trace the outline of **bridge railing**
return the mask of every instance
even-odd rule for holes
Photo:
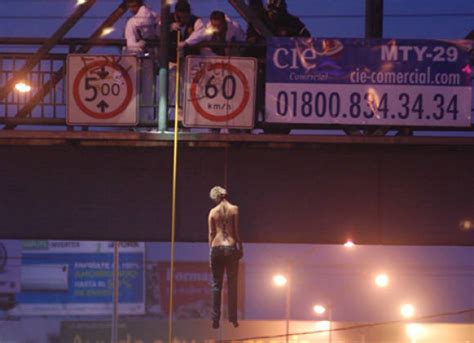
[[[55,126],[61,126],[73,129],[66,124],[67,86],[66,63],[67,55],[87,41],[83,39],[63,39],[54,52],[47,55],[38,63],[32,71],[25,76],[24,81],[32,88],[32,92],[11,91],[5,99],[0,99],[0,124],[18,126],[16,125]],[[41,45],[44,39],[32,38],[0,38],[0,89],[21,68],[31,55],[35,46]],[[157,74],[153,90],[154,97],[139,97],[139,103],[140,111],[148,112],[146,116],[142,116],[137,127],[157,127],[159,100],[156,90],[159,85],[159,79]],[[119,39],[104,39],[94,42],[94,54],[110,54],[119,55],[126,41]],[[36,101],[32,101],[36,91],[49,82],[54,85],[45,93],[44,97],[39,97]],[[168,99],[168,126],[174,118],[174,99]],[[314,125],[310,128],[340,130],[338,125]],[[266,126],[262,118],[256,124],[257,128]],[[454,130],[472,131],[474,126]],[[445,131],[451,128],[435,128],[434,130]],[[433,128],[417,128],[417,130],[433,130]],[[471,110],[474,117],[474,103]],[[169,84],[170,89],[175,85]],[[28,49],[32,52],[23,52]],[[474,71],[472,78],[474,84]],[[280,130],[275,132],[286,132]],[[87,129],[87,125],[82,127]]]
[[[66,105],[66,80],[65,69],[63,69],[62,78],[34,108],[22,122],[38,125],[65,125]],[[31,72],[27,74],[24,80],[25,84],[36,90],[56,76],[55,75],[65,64],[67,54],[51,54],[43,58]],[[7,122],[15,121],[15,117],[30,101],[34,94],[30,92],[11,91],[0,103],[0,120]],[[26,61],[31,54],[26,53],[0,53],[0,87],[4,86],[6,82]]]

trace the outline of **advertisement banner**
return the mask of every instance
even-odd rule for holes
[[[330,124],[458,127],[471,126],[472,90],[470,55],[472,41],[401,40],[327,39],[299,38],[270,38],[267,42],[266,97],[266,121],[272,123],[305,124]]]
[[[0,293],[5,293],[9,294],[18,293],[20,290],[21,249],[21,242],[18,240],[0,240]]]
[[[23,255],[21,271],[21,291],[17,296],[18,306],[13,310],[20,315],[96,315],[111,314],[113,306],[113,286],[112,282],[113,270],[113,242],[51,241],[23,241]],[[144,314],[144,267],[145,247],[144,243],[126,242],[121,242],[119,246],[119,310],[120,314]]]
[[[175,262],[174,267],[174,312],[177,319],[210,318],[211,308],[211,286],[212,278],[209,263],[203,262]],[[147,312],[156,314],[167,315],[169,306],[170,266],[169,262],[158,262],[153,264],[148,264],[147,277]],[[244,265],[241,261],[239,264],[238,295],[238,317],[243,319],[244,307]],[[227,318],[227,283],[224,276],[223,295],[223,318]]]

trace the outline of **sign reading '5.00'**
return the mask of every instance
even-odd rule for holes
[[[254,123],[255,86],[256,78],[256,60],[252,58],[224,57],[208,57],[188,56],[186,60],[185,87],[186,85],[184,125],[190,127],[244,128],[252,128]]]
[[[71,125],[137,125],[137,72],[138,68],[136,56],[102,56],[80,55],[68,55],[68,104],[67,123]]]

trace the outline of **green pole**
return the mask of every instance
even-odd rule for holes
[[[159,82],[159,101],[158,124],[158,131],[162,132],[166,131],[167,125],[168,99],[168,73],[169,51],[169,38],[170,24],[169,20],[170,14],[170,6],[168,0],[162,0],[161,7],[161,17],[160,40],[160,59]]]

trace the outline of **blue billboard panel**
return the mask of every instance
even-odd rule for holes
[[[300,38],[273,38],[268,40],[266,80],[266,121],[275,123],[381,125],[418,126],[437,126],[458,127],[471,125],[472,87],[470,57],[473,42],[467,41],[401,40],[327,39]]]
[[[20,289],[20,279],[21,249],[21,242],[18,240],[0,240],[0,293],[7,294],[11,294],[18,293]]]
[[[23,315],[92,315],[111,314],[113,305],[113,243],[106,242],[58,241],[24,241],[21,273],[21,291],[17,296],[18,305],[15,311]],[[119,250],[119,310],[121,314],[144,314],[144,258],[145,252],[144,243],[121,243]]]

